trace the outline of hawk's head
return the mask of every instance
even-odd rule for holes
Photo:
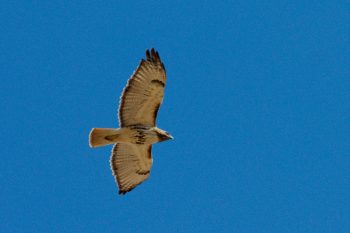
[[[167,132],[158,128],[156,128],[155,131],[156,132],[160,142],[163,141],[170,140],[168,139],[173,139],[173,137]]]

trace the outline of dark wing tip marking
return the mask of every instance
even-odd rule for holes
[[[125,189],[123,190],[119,182],[119,180],[118,176],[115,175],[115,178],[117,182],[118,188],[119,189],[118,194],[123,195],[124,195],[129,192],[133,190],[136,186],[130,187],[127,189]]]
[[[133,190],[136,186],[130,187],[127,189],[122,190],[120,186],[119,188],[119,183],[118,185],[119,190],[118,193],[120,195],[124,195],[129,192]]]
[[[118,193],[120,195],[124,195],[129,192],[133,190],[135,187],[132,187],[132,188],[125,190],[119,190]]]
[[[146,58],[147,60],[151,60],[151,57],[150,52],[147,48],[146,53]]]
[[[155,64],[160,64],[163,70],[165,71],[165,67],[161,60],[161,59],[158,52],[153,48],[151,50],[147,49],[146,52],[146,60],[151,62]]]
[[[153,47],[151,50],[147,49],[146,52],[146,58],[147,60],[152,62],[155,63],[159,63],[157,62],[161,63],[159,54]]]

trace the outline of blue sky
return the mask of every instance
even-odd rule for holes
[[[350,103],[350,4],[346,1],[150,1],[2,1],[0,9],[0,93],[1,146],[0,181],[0,232],[227,232],[350,232]],[[158,126],[172,133],[175,139],[153,146],[154,162],[150,179],[125,196],[119,196],[109,166],[110,147],[92,149],[88,147],[88,135],[91,127],[117,127],[117,105],[121,91],[147,49],[153,47],[158,50],[165,64],[168,76],[164,102],[158,115]]]

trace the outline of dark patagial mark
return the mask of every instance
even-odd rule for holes
[[[139,129],[148,130],[150,127],[140,124],[136,124],[128,127],[131,129],[137,129],[135,130]]]
[[[151,144],[148,148],[148,158],[151,159],[152,158],[152,154],[151,149],[152,151],[152,147]]]
[[[153,112],[153,113],[154,125],[157,117],[157,115],[158,111],[160,107],[160,103],[158,103],[155,108]]]
[[[130,89],[133,82],[134,82],[132,78],[130,79],[129,79],[125,88],[123,91],[120,102],[119,111],[119,118],[120,126],[122,127],[126,126],[124,121],[127,119],[124,119],[123,115],[124,109],[124,105],[126,101],[125,100],[126,96]]]
[[[157,79],[154,79],[150,82],[153,84],[159,85],[163,87],[165,87],[165,83],[162,81]]]

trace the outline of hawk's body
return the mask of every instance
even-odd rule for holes
[[[121,97],[119,111],[119,118],[120,128],[116,129],[108,128],[94,128],[90,134],[90,147],[96,147],[111,144],[115,144],[110,161],[112,170],[118,184],[120,194],[124,194],[132,189],[149,177],[150,170],[152,165],[152,157],[151,152],[152,144],[170,139],[172,139],[171,135],[165,131],[156,127],[156,118],[159,107],[162,102],[166,80],[166,75],[164,66],[160,59],[159,55],[153,48],[150,52],[146,50],[146,60],[142,60],[139,66],[129,80],[125,88]]]

